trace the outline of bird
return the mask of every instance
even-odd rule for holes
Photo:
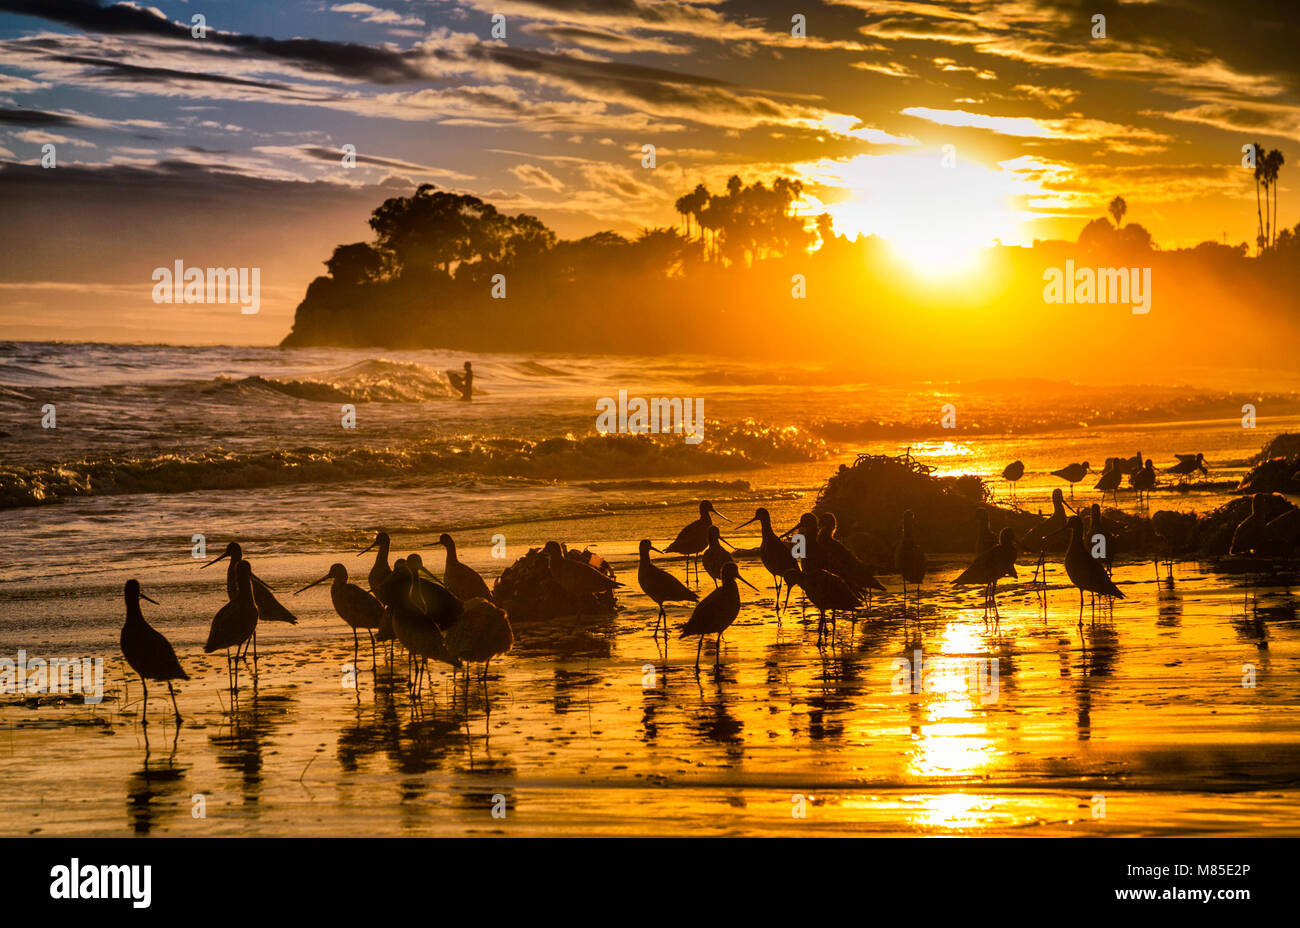
[[[465,664],[478,663],[483,664],[482,675],[485,691],[488,667],[492,659],[504,655],[512,649],[514,641],[513,631],[506,611],[495,605],[491,600],[477,596],[466,603],[463,614],[445,633],[445,646],[452,656]]]
[[[1063,468],[1051,472],[1053,476],[1058,477],[1069,482],[1070,484],[1071,497],[1073,497],[1073,485],[1082,480],[1089,473],[1090,467],[1088,461],[1080,463],[1072,463]]]
[[[165,636],[149,625],[143,616],[139,602],[141,598],[157,605],[156,601],[143,593],[139,581],[133,578],[126,581],[124,589],[126,608],[126,619],[120,634],[120,647],[127,664],[140,676],[144,694],[141,725],[147,725],[147,682],[152,679],[166,682],[171,696],[176,722],[180,723],[182,718],[177,705],[172,681],[190,679],[179,663],[172,646]]]
[[[975,509],[975,519],[977,526],[975,552],[977,556],[998,544],[998,538],[992,532],[989,526],[989,514],[987,510],[981,507]]]
[[[1038,561],[1035,568],[1034,581],[1041,583],[1043,589],[1046,590],[1046,557],[1045,548],[1047,539],[1063,533],[1067,527],[1066,509],[1071,507],[1065,502],[1063,492],[1058,488],[1052,491],[1053,512],[1043,523],[1031,530],[1038,542]]]
[[[357,630],[363,628],[369,632],[372,646],[372,666],[376,663],[374,649],[374,630],[380,628],[383,620],[384,606],[376,596],[357,585],[350,583],[346,567],[340,563],[333,563],[326,575],[296,591],[294,596],[328,580],[332,580],[330,591],[332,603],[337,614],[352,628],[354,639],[354,664],[359,646]]]
[[[1159,510],[1151,516],[1151,527],[1161,544],[1163,558],[1157,556],[1155,564],[1157,582],[1159,578],[1159,567],[1162,560],[1166,563],[1168,579],[1172,580],[1174,559],[1178,555],[1194,549],[1197,526],[1197,517],[1190,513],[1183,513],[1167,510]]]
[[[1203,453],[1198,452],[1194,454],[1175,454],[1178,463],[1169,468],[1166,472],[1186,477],[1198,470],[1208,477],[1208,469],[1205,463]]]
[[[1257,493],[1252,497],[1250,514],[1238,524],[1232,536],[1229,554],[1241,556],[1263,556],[1269,554],[1271,548],[1269,534],[1267,530],[1269,494]]]
[[[1139,451],[1133,457],[1125,459],[1120,459],[1120,465],[1123,472],[1127,475],[1131,476],[1144,469],[1144,461],[1142,453]]]
[[[430,611],[421,589],[421,577],[409,562],[409,557],[394,562],[392,573],[383,587],[388,601],[387,607],[396,637],[412,656],[419,659],[414,679],[408,686],[411,691],[418,694],[427,669],[428,658],[432,658],[456,668],[461,667],[461,659],[450,653],[442,632]],[[456,619],[461,618],[461,605],[448,591],[446,595],[457,607]],[[445,598],[439,597],[439,604],[445,605]]]
[[[270,587],[254,574],[251,578],[253,594],[257,603],[260,621],[274,621],[297,624],[297,617],[278,601]],[[205,568],[212,565],[223,559],[230,558],[227,576],[227,588],[228,596],[232,601],[236,595],[238,565],[243,561],[242,548],[237,542],[230,542],[222,554],[201,566]]]
[[[440,630],[445,630],[461,616],[463,609],[461,601],[455,597],[448,588],[424,567],[421,555],[412,552],[405,558],[407,570],[412,574],[411,601],[417,609],[433,620]]]
[[[1099,490],[1103,496],[1107,493],[1115,494],[1117,500],[1117,491],[1123,479],[1124,471],[1122,462],[1116,458],[1109,458],[1100,478],[1095,485],[1095,489]]]
[[[443,578],[444,585],[460,600],[467,601],[476,598],[492,600],[492,595],[486,583],[477,571],[458,560],[455,542],[449,534],[442,533],[436,543],[446,548],[446,559]]]
[[[1101,553],[1095,557],[1101,562],[1108,575],[1112,573],[1114,534],[1111,526],[1103,517],[1100,506],[1094,503],[1090,508],[1087,530],[1087,539],[1094,549],[1098,546],[1098,535],[1101,535]]]
[[[1025,466],[1022,461],[1016,460],[1006,466],[1002,472],[1003,479],[1009,482],[1013,501],[1015,497],[1015,485],[1023,476],[1025,472]]]
[[[994,545],[977,554],[974,560],[952,583],[965,584],[979,583],[984,585],[984,600],[986,609],[991,605],[996,613],[996,587],[998,580],[1005,576],[1016,577],[1015,562],[1018,553],[1014,531],[1009,527],[1005,527],[1001,532]]]
[[[869,599],[872,592],[878,591],[882,592],[886,589],[875,577],[873,571],[836,537],[838,526],[837,519],[833,512],[825,510],[818,517],[819,528],[818,542],[823,551],[826,564],[831,571],[848,581],[859,594],[866,593]]]
[[[371,592],[378,596],[380,589],[393,572],[388,562],[390,543],[389,534],[379,530],[373,543],[357,555],[361,556],[378,547],[375,561],[368,574],[368,584]]]
[[[920,585],[923,581],[926,570],[926,561],[924,553],[916,541],[914,535],[914,513],[910,510],[905,510],[902,516],[902,528],[901,537],[895,551],[895,566],[903,581],[904,610],[906,614],[907,583],[915,584],[919,607]]]
[[[791,577],[797,575],[798,563],[785,543],[778,538],[772,528],[770,515],[767,509],[761,507],[756,510],[755,516],[737,528],[742,528],[756,521],[760,524],[761,533],[760,550],[760,559],[765,569],[774,577],[775,603],[778,618],[780,613],[780,592],[782,581],[789,582]]]
[[[709,525],[709,546],[701,555],[701,562],[707,572],[714,581],[716,589],[720,576],[721,568],[725,563],[733,561],[732,555],[723,547],[724,541],[717,526]]]
[[[259,611],[253,591],[251,566],[249,562],[241,559],[236,570],[236,595],[217,612],[211,624],[203,652],[212,653],[223,648],[227,650],[228,670],[228,682],[231,678],[232,665],[229,653],[231,646],[236,649],[233,667],[236,679],[241,650],[253,635],[259,620]]]
[[[808,567],[805,561],[801,566],[799,583],[808,599],[819,612],[818,630],[818,642],[823,641],[826,613],[830,610],[833,624],[836,610],[852,612],[862,604],[856,591],[845,579],[830,571],[819,567]],[[832,641],[835,634],[832,629]]]
[[[568,557],[559,543],[553,540],[545,543],[543,551],[547,558],[550,573],[564,591],[578,600],[578,614],[581,615],[583,605],[587,603],[589,597],[612,591],[624,585],[589,565]]]
[[[709,541],[708,527],[712,525],[710,513],[726,521],[732,521],[716,510],[710,501],[704,500],[699,503],[699,517],[681,529],[674,541],[667,547],[666,552],[684,555],[687,560],[688,572],[691,557],[700,554],[708,547]],[[689,583],[689,572],[687,578]]]
[[[679,638],[695,635],[700,636],[695,666],[698,670],[704,636],[712,634],[717,636],[716,651],[717,661],[720,662],[720,643],[722,634],[735,620],[740,610],[740,599],[737,580],[756,590],[754,586],[739,576],[739,568],[732,562],[722,565],[720,585],[697,604],[686,624],[682,627]]]
[[[1150,491],[1156,486],[1156,476],[1153,460],[1147,459],[1141,468],[1130,475],[1130,486],[1138,492],[1138,500],[1140,505],[1144,494],[1149,498]]]
[[[1070,581],[1080,592],[1080,606],[1079,621],[1082,625],[1083,593],[1087,592],[1111,598],[1125,598],[1098,560],[1093,557],[1090,549],[1085,543],[1083,536],[1083,521],[1077,514],[1068,518],[1067,527],[1070,536],[1065,556],[1065,569]]]
[[[658,551],[649,539],[642,539],[639,544],[638,582],[642,590],[659,608],[654,634],[658,637],[659,625],[662,620],[667,637],[667,619],[664,602],[696,602],[700,599],[697,594],[666,571],[651,562],[650,551]]]

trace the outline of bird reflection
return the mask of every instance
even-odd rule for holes
[[[176,740],[174,737],[169,755],[162,761],[152,760],[150,750],[146,749],[142,768],[128,776],[126,783],[126,795],[128,822],[135,834],[147,835],[161,822],[190,809],[189,797],[183,794],[182,786],[188,767],[176,764]]]

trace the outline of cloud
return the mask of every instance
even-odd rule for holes
[[[534,165],[526,164],[520,164],[510,169],[510,173],[526,186],[548,189],[558,193],[564,189],[564,184],[558,179],[543,169]]]

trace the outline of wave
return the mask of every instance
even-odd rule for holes
[[[302,378],[250,376],[237,379],[219,377],[204,389],[208,393],[227,391],[246,392],[269,391],[296,399],[321,402],[417,402],[459,397],[459,393],[451,385],[445,373],[417,363],[370,359],[340,369]]]
[[[824,442],[799,430],[748,422],[735,425],[707,423],[705,443],[691,446],[675,435],[597,435],[533,440],[501,437],[422,440],[401,448],[357,448],[331,449],[316,447],[254,451],[229,450],[90,459],[56,465],[0,467],[0,509],[19,508],[86,496],[226,490],[434,476],[515,477],[547,481],[629,480],[672,477],[760,468],[768,465],[822,459],[831,452]]]

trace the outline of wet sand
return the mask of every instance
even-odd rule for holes
[[[1207,564],[1179,563],[1171,586],[1148,563],[1119,564],[1115,577],[1128,598],[1078,624],[1078,596],[1051,560],[1046,609],[1027,583],[1032,566],[999,594],[1000,621],[986,624],[977,588],[952,587],[961,559],[933,559],[918,615],[896,592],[878,597],[855,627],[841,620],[833,645],[817,648],[816,613],[792,607],[777,625],[769,579],[754,557],[740,558],[743,575],[765,592],[760,597],[742,585],[743,612],[723,640],[720,665],[709,641],[697,675],[694,640],[654,641],[654,606],[635,588],[634,538],[600,545],[629,587],[619,595],[624,610],[606,620],[516,626],[516,650],[490,668],[486,697],[476,672],[468,688],[440,669],[419,704],[407,697],[404,657],[373,671],[363,638],[357,688],[346,688],[343,668],[352,661],[352,634],[332,612],[325,586],[283,601],[300,610],[300,626],[262,625],[257,693],[247,679],[233,708],[225,688],[225,657],[201,655],[201,642],[224,580],[186,565],[140,577],[162,606],[144,605],[146,617],[170,637],[192,679],[180,686],[181,728],[171,721],[165,686],[151,686],[148,738],[140,723],[140,686],[116,653],[115,628],[106,627],[89,653],[106,655],[108,691],[99,707],[7,696],[0,713],[0,833],[11,835],[834,835],[1292,835],[1300,833],[1300,635],[1291,574],[1260,578],[1217,573]],[[121,615],[120,572],[45,592],[8,590],[6,609],[44,630],[77,603]],[[266,559],[258,572],[285,592],[321,575],[331,556]],[[997,692],[980,691],[967,672],[972,658],[998,662]],[[533,525],[537,537],[591,538],[581,522]],[[920,650],[928,668],[921,692],[895,665]],[[462,556],[490,577],[500,571],[481,547]],[[680,628],[690,609],[670,606],[670,625]],[[782,525],[802,507],[790,501],[776,520]],[[655,516],[666,524],[685,522],[675,509]],[[348,556],[355,579],[370,563]],[[1254,667],[1255,687],[1242,686],[1245,666]]]

